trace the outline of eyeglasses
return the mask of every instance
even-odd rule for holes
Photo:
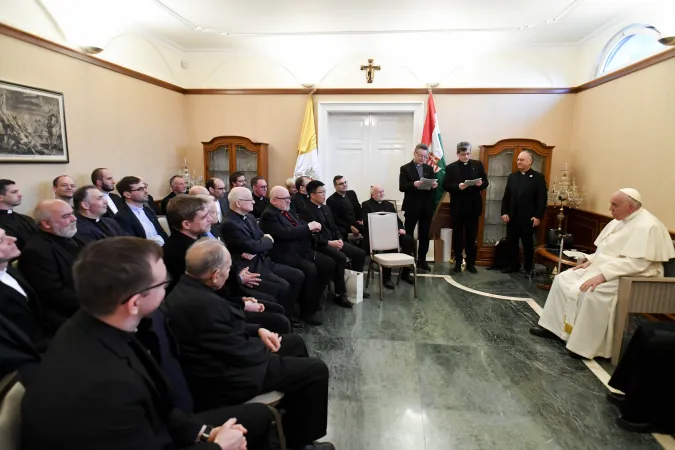
[[[337,186],[342,186],[347,185],[347,181],[343,181],[343,182],[336,183]]]
[[[224,187],[218,187],[213,189],[220,191],[224,191],[227,189]]]
[[[315,191],[315,194],[319,195],[323,195],[327,193],[326,192],[325,190],[321,191],[317,191],[319,190]]]
[[[133,192],[142,191],[146,191],[148,190],[147,186],[143,186],[138,188],[132,189],[129,190]]]
[[[262,186],[258,186],[259,189],[261,189],[265,190],[269,187],[266,185]]]
[[[254,202],[256,201],[253,199],[239,199],[238,201]]]
[[[428,159],[428,154],[420,154],[416,152],[415,151],[415,155],[423,159]]]
[[[291,197],[290,196],[288,197],[274,197],[274,199],[279,200],[285,201],[289,201],[289,202],[291,201]]]
[[[166,288],[171,282],[172,280],[169,276],[165,281],[140,290],[134,293],[128,298],[121,303],[121,305],[123,305],[127,303],[131,298],[137,295],[142,293],[147,292],[158,287],[162,287]]]

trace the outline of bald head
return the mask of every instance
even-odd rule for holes
[[[282,186],[274,186],[270,192],[270,202],[273,206],[282,211],[290,211],[290,194],[288,189]]]
[[[613,194],[610,200],[610,210],[614,219],[623,220],[641,208],[642,204],[621,190]]]
[[[217,278],[216,284],[220,284],[215,288],[218,289],[227,281],[231,264],[231,260],[230,253],[222,242],[218,240],[209,238],[202,238],[193,244],[188,250],[185,257],[186,265],[186,273],[194,278],[198,279],[205,283],[214,282],[213,277]]]
[[[34,217],[39,227],[44,231],[59,236],[69,238],[74,236],[77,231],[76,224],[76,218],[70,205],[65,201],[58,199],[51,199],[41,201],[34,210]]]
[[[189,195],[209,195],[209,192],[207,188],[203,186],[192,186],[189,191]]]
[[[384,188],[380,185],[373,185],[370,190],[371,198],[376,201],[381,202],[384,198]]]
[[[253,209],[254,202],[252,194],[250,190],[244,187],[233,187],[228,195],[228,200],[230,207],[230,209],[240,214],[246,214],[252,211]]]
[[[516,163],[519,170],[524,173],[528,171],[531,167],[533,163],[533,158],[532,154],[528,151],[521,151],[518,156]]]

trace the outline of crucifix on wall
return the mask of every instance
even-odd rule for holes
[[[382,68],[378,65],[374,66],[373,63],[374,59],[368,59],[368,65],[362,65],[361,68],[362,72],[364,69],[366,72],[367,81],[368,83],[372,83],[374,78],[374,71],[378,71]]]

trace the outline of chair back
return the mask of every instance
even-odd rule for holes
[[[8,375],[0,381],[0,449],[7,450],[20,450],[21,420],[21,402],[26,388],[19,382],[16,372]]]
[[[380,251],[399,250],[399,239],[397,214],[384,212],[368,213],[368,218],[369,240],[371,252]]]
[[[664,277],[675,277],[675,258],[673,258],[668,261],[664,263],[663,262],[664,272]],[[674,246],[675,245],[675,241],[673,241]]]
[[[158,216],[158,219],[159,223],[167,234],[167,235],[171,235],[171,228],[168,223],[166,216]]]

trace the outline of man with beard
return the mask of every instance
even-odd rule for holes
[[[162,199],[160,209],[161,214],[166,214],[166,212],[169,201],[177,195],[184,194],[187,192],[187,184],[183,178],[177,175],[171,177],[169,182],[172,192]]]
[[[34,220],[31,217],[15,212],[14,207],[21,205],[22,195],[18,187],[13,180],[4,179],[0,179],[0,225],[5,231],[7,235],[17,238],[16,244],[19,250],[23,249],[26,243],[33,235],[37,234],[38,230]]]
[[[295,179],[296,192],[292,195],[290,209],[299,216],[305,215],[310,202],[308,196],[306,186],[312,180],[306,176],[302,176]]]
[[[115,188],[115,181],[112,172],[106,168],[97,168],[92,172],[91,177],[92,184],[103,194],[107,205],[107,210],[105,214],[106,217],[112,218],[117,214],[119,207],[122,203],[121,197],[113,192]]]
[[[217,221],[214,225],[214,228],[220,228],[224,215],[229,209],[226,197],[226,187],[224,181],[218,178],[212,178],[206,181],[205,186],[209,194],[213,197],[216,202],[217,214]]]
[[[70,176],[66,175],[60,175],[53,180],[53,190],[56,198],[64,201],[72,205],[73,196],[75,191],[77,187],[75,182]]]
[[[147,186],[142,179],[134,176],[126,176],[117,185],[118,192],[122,195],[125,201],[120,206],[119,211],[115,218],[123,229],[130,235],[143,238],[154,240],[163,246],[168,237],[158,220],[156,215],[147,205],[148,197]]]
[[[127,234],[114,219],[106,217],[107,205],[106,199],[102,192],[92,185],[80,187],[73,196],[73,207],[76,211],[78,236],[85,237],[93,241],[103,239],[108,237],[125,236]]]
[[[30,239],[23,250],[19,260],[19,269],[28,282],[42,301],[46,318],[50,325],[56,329],[79,309],[79,302],[74,287],[74,283],[72,275],[72,267],[77,256],[87,241],[77,235],[76,218],[70,205],[62,200],[53,199],[40,202],[35,210],[34,216],[40,228],[37,234]]]

